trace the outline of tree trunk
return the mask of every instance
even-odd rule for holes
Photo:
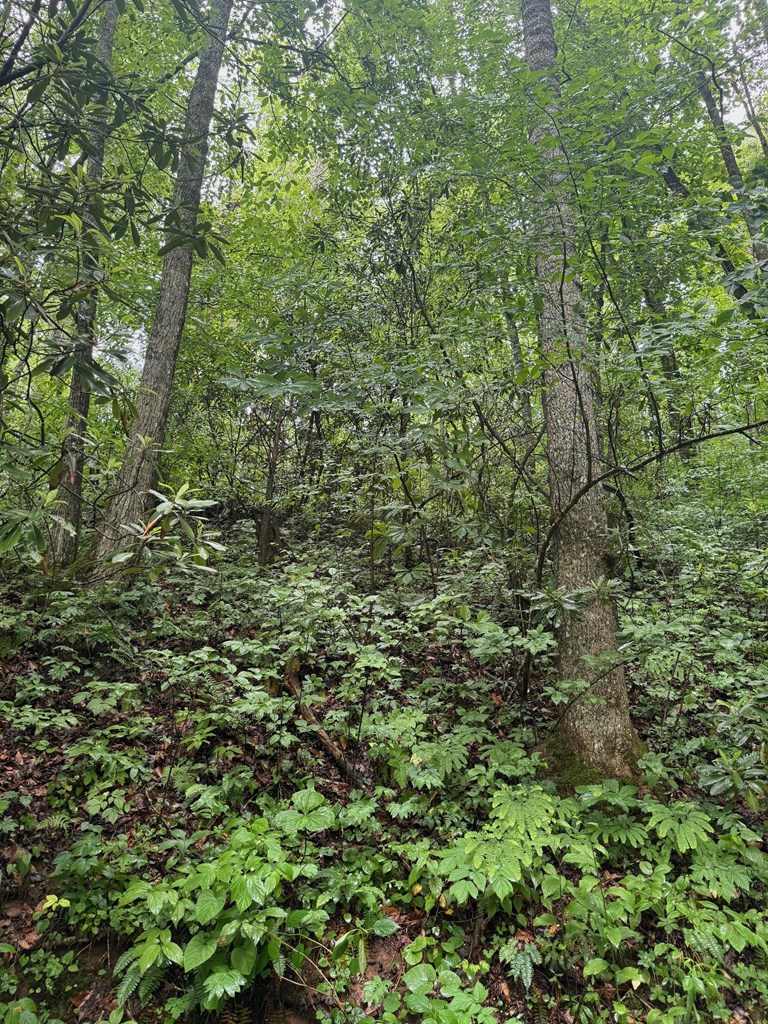
[[[281,407],[276,413],[273,437],[268,462],[265,489],[265,494],[259,531],[258,550],[258,564],[263,567],[267,566],[274,558],[280,544],[279,528],[275,512],[274,497],[275,499],[277,473],[282,446],[282,427],[285,411]]]
[[[99,266],[98,226],[91,210],[87,208],[84,215],[83,268],[89,288],[88,296],[79,306],[75,314],[76,339],[75,358],[70,387],[68,406],[69,410],[60,457],[63,469],[58,489],[57,515],[61,518],[52,531],[52,559],[56,570],[67,567],[76,558],[82,521],[82,489],[85,454],[85,438],[90,402],[90,390],[81,372],[91,357],[96,339],[97,296],[96,277]],[[86,165],[90,208],[91,196],[95,197],[103,177],[106,146],[109,133],[106,116],[101,115],[90,137],[91,151]],[[98,49],[98,58],[105,70],[111,67],[119,13],[116,0],[109,0],[104,10]]]
[[[708,76],[701,70],[697,70],[697,88],[703,101],[717,141],[725,169],[738,199],[744,199],[744,179],[724,121],[723,114],[710,89]],[[768,247],[762,239],[762,227],[755,222],[749,211],[745,210],[744,220],[752,242],[752,250],[754,261],[761,262],[768,260]]]
[[[532,407],[529,387],[527,379],[527,369],[524,358],[517,323],[511,309],[505,306],[504,311],[504,316],[507,328],[507,334],[513,365],[518,382],[516,392],[520,402],[520,409],[526,440],[529,444],[534,434]]]
[[[541,232],[535,269],[540,297],[540,336],[547,367],[544,383],[551,513],[557,528],[554,539],[554,562],[557,587],[569,592],[582,590],[607,575],[608,527],[602,487],[589,485],[600,473],[597,430],[590,366],[586,357],[587,329],[581,309],[581,291],[570,267],[574,236],[573,217],[565,191],[564,156],[559,147],[544,154],[546,190],[536,213]],[[548,740],[548,757],[558,763],[552,766],[571,777],[629,777],[635,773],[639,742],[629,716],[627,689],[623,669],[594,661],[614,651],[617,616],[613,602],[594,595],[587,598],[580,614],[566,614],[558,635],[558,670],[562,680],[588,680],[589,690],[571,700]],[[556,48],[549,0],[523,0],[522,9],[526,60],[532,71],[545,72],[550,91],[549,118],[556,116],[559,90],[555,75]],[[532,141],[539,143],[546,131],[540,129],[532,133]]]
[[[658,344],[657,351],[665,380],[667,397],[667,410],[671,435],[670,444],[678,444],[691,437],[692,423],[690,414],[684,414],[680,408],[680,400],[682,396],[684,384],[671,338],[666,337]],[[647,307],[658,322],[662,322],[666,313],[664,302],[655,294],[650,286],[646,285],[643,292]],[[692,457],[695,450],[689,447],[680,449],[680,457],[685,460]]]
[[[170,407],[173,379],[188,306],[193,256],[192,242],[197,222],[217,86],[233,0],[216,0],[212,8],[208,28],[208,41],[202,53],[187,107],[180,163],[173,198],[175,220],[169,239],[188,239],[168,251],[163,258],[161,281],[152,329],[147,349],[137,403],[137,411],[113,498],[92,553],[94,564],[102,562],[122,541],[125,525],[139,520],[144,509],[146,492],[154,484],[159,456],[164,440]]]

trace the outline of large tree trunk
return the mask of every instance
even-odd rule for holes
[[[190,239],[166,251],[163,261],[161,281],[153,325],[147,349],[137,403],[137,415],[133,423],[124,461],[117,481],[115,494],[104,521],[92,554],[93,561],[98,565],[125,539],[125,525],[139,521],[144,508],[147,490],[154,485],[159,456],[164,440],[170,406],[173,380],[188,304],[193,256],[192,242],[197,222],[217,86],[233,0],[216,0],[210,14],[207,43],[201,57],[187,107],[181,156],[173,197],[174,221],[171,237]]]
[[[90,402],[90,389],[81,372],[91,357],[96,338],[97,296],[96,277],[99,267],[99,247],[96,221],[91,212],[91,195],[95,197],[103,177],[105,154],[109,131],[105,112],[100,112],[90,138],[91,148],[87,164],[87,178],[90,196],[84,216],[83,268],[89,290],[88,296],[79,306],[75,314],[76,341],[75,358],[69,393],[69,410],[61,453],[63,469],[58,489],[57,513],[61,521],[54,527],[51,544],[53,564],[58,569],[68,566],[76,557],[82,520],[82,488],[85,453],[85,438]],[[105,70],[110,70],[119,14],[116,0],[109,0],[104,10],[97,57]],[[107,98],[104,91],[102,102]]]
[[[544,377],[548,467],[552,515],[557,528],[554,538],[554,563],[557,586],[569,592],[582,590],[607,575],[608,527],[602,487],[589,485],[600,473],[597,429],[586,325],[581,309],[581,291],[570,266],[574,237],[573,216],[566,195],[563,152],[557,149],[545,153],[545,187],[537,214],[540,231],[536,271],[541,304],[540,323],[541,344],[548,367]],[[567,614],[558,636],[558,669],[562,680],[587,680],[590,688],[570,701],[548,741],[548,756],[559,763],[555,767],[573,777],[629,777],[635,773],[639,742],[629,716],[627,689],[623,669],[600,663],[601,657],[614,651],[617,616],[613,601],[590,595],[579,614]],[[549,0],[522,0],[522,12],[526,60],[531,70],[548,73],[551,118],[556,115],[559,91],[555,75],[556,48]],[[533,132],[533,142],[540,142],[546,131]]]

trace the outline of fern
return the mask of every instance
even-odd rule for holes
[[[534,1002],[533,1013],[535,1024],[549,1024],[549,1015],[541,992],[534,984],[533,992]]]
[[[271,964],[274,974],[279,978],[284,978],[286,967],[286,958],[282,953],[272,959]]]
[[[154,964],[140,981],[137,994],[142,1005],[144,1005],[155,992],[159,986],[165,974],[165,965]]]
[[[249,1008],[245,1005],[241,1005],[236,1008],[231,1005],[221,1012],[220,1019],[221,1024],[252,1024],[252,1014]]]
[[[722,962],[724,953],[723,946],[713,934],[708,930],[699,928],[684,931],[684,937],[688,946],[704,957],[717,963]]]
[[[699,860],[695,860],[691,868],[690,877],[698,891],[706,895],[722,899],[729,903],[741,892],[749,891],[754,881],[753,875],[749,868],[738,862],[714,844],[707,844],[711,846],[711,851],[704,849],[709,855]]]
[[[709,816],[687,801],[678,801],[668,806],[660,804],[653,805],[647,827],[654,830],[660,839],[667,839],[671,836],[679,853],[695,850],[708,839],[708,835],[713,829]]]
[[[138,964],[134,963],[128,971],[119,986],[116,994],[117,1002],[119,1007],[124,1007],[128,1000],[133,994],[139,986],[142,976],[141,970]]]
[[[629,847],[640,850],[648,840],[648,834],[646,828],[640,823],[635,821],[627,815],[612,817],[596,812],[589,823],[590,829],[596,839],[605,842],[608,846]]]
[[[533,973],[534,965],[540,965],[542,961],[541,953],[535,943],[531,942],[519,943],[516,939],[511,939],[500,949],[499,954],[500,961],[508,965],[511,977],[517,982],[521,982],[526,990],[530,989],[533,979]]]
[[[527,841],[534,844],[539,849],[544,845],[543,841],[555,812],[555,806],[552,797],[539,786],[504,786],[494,795],[492,803],[492,816],[497,826],[513,833],[521,844]]]
[[[115,965],[113,974],[117,975],[122,974],[125,969],[136,960],[138,959],[138,952],[134,946],[123,953],[118,959]]]
[[[168,999],[164,1006],[164,1011],[171,1020],[175,1021],[188,1015],[197,1007],[199,1007],[202,995],[202,982],[198,977],[191,988],[181,996]]]
[[[420,742],[414,745],[409,759],[398,764],[394,770],[394,777],[399,786],[404,787],[409,784],[416,789],[427,790],[441,788],[450,776],[463,771],[467,763],[467,745],[458,742],[454,733],[444,737],[438,742]]]
[[[39,821],[35,827],[37,831],[62,831],[71,827],[72,819],[72,815],[64,811],[57,811]]]

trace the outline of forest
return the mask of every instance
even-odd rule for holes
[[[764,1024],[768,1014],[768,0],[202,0],[5,0],[0,26],[0,1024],[594,1024]]]

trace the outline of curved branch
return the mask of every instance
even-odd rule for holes
[[[593,487],[615,477],[634,474],[672,454],[717,438],[738,434],[748,436],[749,432],[768,425],[768,418],[756,422],[714,431],[696,438],[685,439],[674,445],[662,449],[628,466],[615,467],[587,481],[573,496],[550,526],[540,548],[536,568],[536,583],[541,584],[547,552],[558,529],[568,514]]]

